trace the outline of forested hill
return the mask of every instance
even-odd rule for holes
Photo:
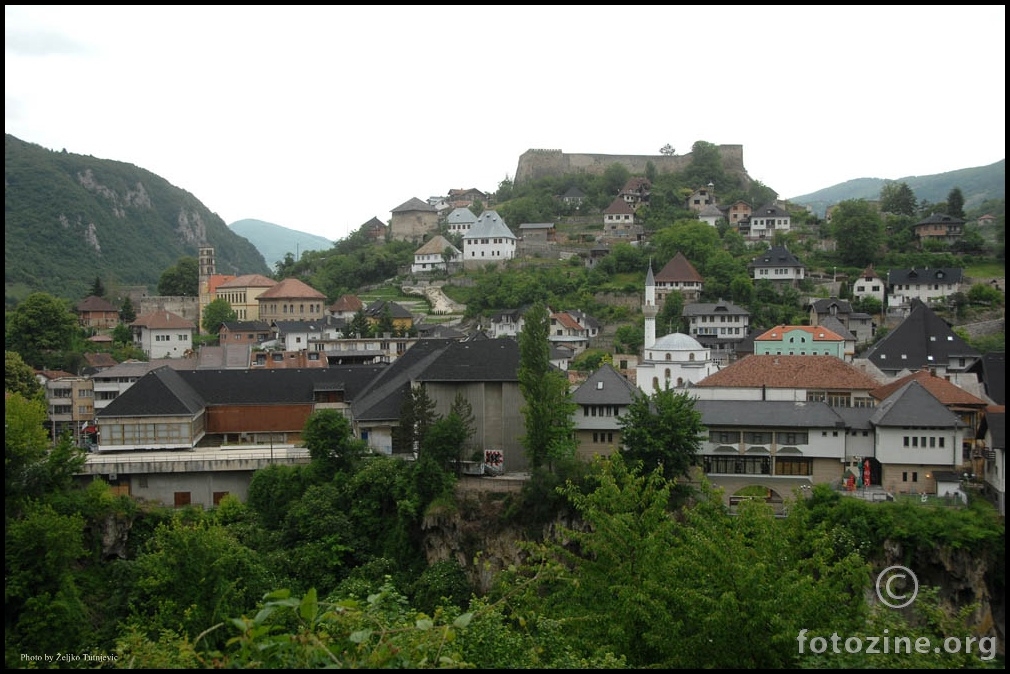
[[[272,273],[254,244],[230,230],[224,221],[191,194],[148,171],[128,163],[50,150],[6,134],[5,139],[5,295],[8,305],[37,290],[74,301],[84,298],[97,276],[107,287],[143,285],[155,292],[161,273],[185,256],[197,257],[200,245],[214,246],[217,271],[225,274]]]

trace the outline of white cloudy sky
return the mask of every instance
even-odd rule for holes
[[[742,145],[749,174],[788,199],[861,176],[893,179],[988,165],[1005,158],[1005,5],[991,6],[435,6],[317,7],[295,6],[5,6],[5,132],[43,147],[133,163],[192,193],[227,223],[250,217],[336,240],[413,197],[444,195],[452,188],[477,188],[490,193],[515,172],[519,156],[529,148],[557,148],[569,153],[654,154],[667,142],[683,154],[697,141]]]

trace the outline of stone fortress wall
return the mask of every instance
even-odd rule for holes
[[[530,149],[520,156],[513,183],[516,185],[546,177],[563,175],[569,173],[584,173],[594,175],[602,175],[610,165],[617,163],[626,167],[630,173],[639,175],[646,173],[647,166],[650,161],[659,173],[673,173],[682,171],[690,165],[691,153],[680,155],[616,155],[594,154],[570,154],[558,149]],[[742,176],[746,182],[750,181],[743,163],[743,145],[718,145],[718,150],[721,156],[724,169],[729,174]]]

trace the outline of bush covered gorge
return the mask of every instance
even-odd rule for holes
[[[758,501],[731,515],[708,485],[689,485],[632,467],[619,455],[589,463],[562,463],[534,473],[522,492],[499,497],[497,507],[469,515],[487,519],[487,529],[517,530],[520,560],[496,575],[485,592],[470,580],[482,569],[481,535],[467,540],[472,566],[426,557],[424,515],[480,506],[480,501],[455,496],[453,472],[392,457],[359,457],[337,465],[320,455],[302,467],[275,466],[255,473],[246,504],[228,496],[215,510],[160,508],[115,495],[101,480],[81,489],[59,480],[23,494],[6,512],[6,660],[9,667],[54,667],[43,659],[61,652],[91,657],[60,666],[122,668],[476,667],[481,668],[801,667],[868,666],[851,655],[835,659],[797,650],[797,635],[870,634],[880,626],[934,637],[971,633],[977,625],[968,613],[947,605],[941,589],[925,596],[917,615],[886,613],[866,602],[884,540],[901,542],[909,550],[932,546],[966,550],[988,567],[993,597],[1003,596],[1004,526],[991,510],[979,505],[959,510],[867,503],[818,488],[780,519]],[[978,667],[1002,663],[963,654],[876,658],[871,665]]]

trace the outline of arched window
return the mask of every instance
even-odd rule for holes
[[[654,376],[652,380],[653,389],[656,390],[659,386],[659,382],[658,377]]]
[[[671,379],[671,371],[669,368],[665,369],[665,380],[668,381]]]
[[[667,361],[671,361],[672,359],[672,354],[668,352],[668,353],[665,354],[665,360]]]
[[[694,361],[695,359],[695,353],[691,352],[689,355],[689,361]]]

